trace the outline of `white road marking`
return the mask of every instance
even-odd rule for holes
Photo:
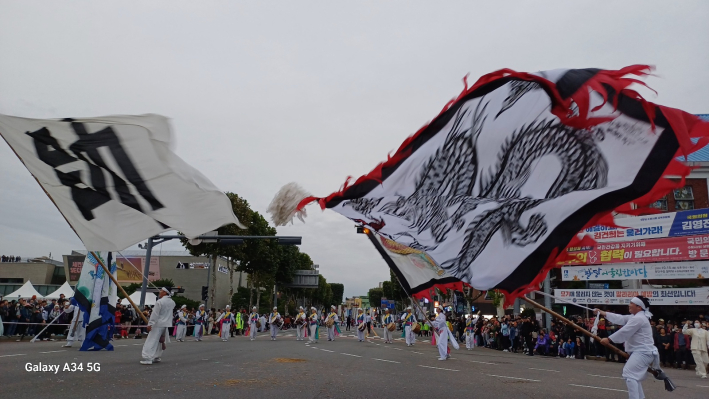
[[[55,351],[50,351],[44,352],[40,352],[38,353],[44,354],[49,353],[53,353],[64,352],[67,350],[59,350]]]
[[[11,354],[9,355],[0,355],[0,357],[8,357],[19,356],[23,356],[27,354]]]
[[[402,350],[403,349],[397,348],[392,347],[392,349],[398,350]]]
[[[400,364],[400,362],[396,361],[387,360],[375,358],[372,359],[374,360],[386,362],[395,363]]]
[[[114,347],[125,347],[129,345],[127,345],[114,345]]]
[[[504,376],[487,374],[485,375],[501,378],[505,378],[509,379],[522,380],[538,382],[541,382],[541,380],[530,379],[514,377]]]
[[[458,370],[443,368],[428,366],[423,365],[419,365],[419,367],[429,368],[433,369],[449,371],[460,371]]]
[[[625,390],[616,389],[608,388],[598,387],[581,385],[573,384],[569,384],[570,386],[581,387],[596,389],[606,390],[624,392],[628,392]]]
[[[559,372],[561,371],[553,370],[546,369],[534,368],[530,368],[528,369],[537,370],[544,371],[555,372]]]
[[[419,354],[423,354],[423,353],[412,351],[411,353]]]
[[[590,376],[605,378],[618,379],[624,379],[620,377],[607,376],[601,375],[587,374]]]
[[[485,364],[492,365],[497,365],[496,363],[486,362],[481,361],[467,360],[470,362]]]
[[[141,346],[144,344],[131,344],[134,346]]]
[[[334,353],[334,351],[325,349],[320,349],[323,351]]]
[[[697,387],[709,388],[709,386],[707,386],[697,385]]]
[[[360,358],[363,356],[356,355],[345,353],[341,353],[341,354],[354,357],[360,357]]]

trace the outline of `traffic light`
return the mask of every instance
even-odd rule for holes
[[[369,234],[370,230],[366,227],[362,226],[358,226],[356,227],[357,231],[357,234]]]
[[[208,286],[202,286],[202,300],[205,301],[208,299]]]

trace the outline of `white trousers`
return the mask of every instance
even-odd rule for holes
[[[195,338],[200,342],[203,336],[203,328],[204,328],[202,324],[195,324],[194,329],[194,334]]]
[[[641,382],[647,378],[647,369],[650,367],[659,368],[659,354],[652,352],[632,352],[623,369],[622,377],[626,380],[626,384],[628,389],[629,399],[643,399],[645,398]]]
[[[74,341],[82,341],[85,339],[86,331],[85,327],[82,326],[82,321],[80,320],[76,325],[76,329],[74,329],[74,325],[72,322],[67,338],[67,346],[72,346]]]
[[[278,336],[277,335],[279,328],[275,325],[272,322],[270,325],[270,334],[272,339],[274,339]]]
[[[222,327],[220,331],[220,336],[222,340],[228,340],[228,339],[230,335],[230,327],[231,327],[230,323],[223,322],[221,327]]]
[[[465,340],[466,347],[467,349],[471,349],[475,347],[474,340],[474,335],[472,332],[468,331],[466,331]]]
[[[405,336],[406,344],[413,344],[416,342],[415,339],[415,335],[412,330],[412,327],[410,326],[405,326]]]
[[[707,376],[706,368],[709,363],[709,355],[706,351],[702,352],[696,350],[692,350],[692,354],[696,365],[696,374],[699,376]]]
[[[300,325],[296,327],[297,340],[301,340],[304,338],[306,325]]]
[[[436,344],[439,351],[439,357],[443,359],[447,358],[447,354],[448,348],[447,349],[448,337],[448,333],[447,329],[443,329],[438,337],[436,337]]]
[[[165,334],[167,342],[168,328],[164,327],[157,328],[153,327],[149,333],[143,346],[142,353],[142,357],[144,360],[148,360],[152,361],[156,358],[160,358],[163,352],[162,345],[159,341],[161,336]]]
[[[309,325],[309,341],[312,342],[317,342],[317,340],[315,338],[316,333],[317,325]]]
[[[357,330],[357,334],[358,338],[360,341],[364,341],[365,339],[365,337],[366,327],[365,330],[361,331],[358,328]]]
[[[255,322],[250,324],[249,332],[249,336],[251,339],[255,339],[256,337],[258,328],[257,327]]]
[[[385,343],[386,342],[392,342],[393,340],[393,336],[392,332],[388,330],[389,329],[385,327],[383,330],[383,335]]]
[[[333,324],[333,327],[328,327],[327,330],[328,336],[328,340],[330,340],[334,341],[335,339],[335,328]]]
[[[186,329],[187,331],[186,325],[182,324],[178,324],[176,328],[176,340],[184,340],[184,339],[186,335]]]

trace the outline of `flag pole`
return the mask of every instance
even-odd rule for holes
[[[582,334],[600,342],[600,343],[626,359],[630,358],[630,355],[609,343],[608,344],[604,344],[601,338],[581,327],[557,313],[524,296],[520,297],[530,304],[544,311],[562,321],[570,325]],[[671,380],[660,370],[650,367],[646,370],[657,379],[662,379],[665,383],[665,389],[668,391],[672,391],[676,388]],[[599,318],[599,315],[595,316]]]
[[[130,297],[109,270],[97,254],[93,251],[88,251],[97,261],[101,266],[105,272],[113,282],[123,294],[143,320],[146,324],[150,323],[143,313],[135,304]]]
[[[579,326],[570,320],[557,313],[526,297],[525,295],[520,298],[532,305],[542,310],[569,325],[582,334],[588,337],[592,338],[596,341],[603,344],[601,338],[594,334]],[[630,356],[625,352],[614,346],[609,343],[603,345],[615,352],[619,355],[626,359]]]

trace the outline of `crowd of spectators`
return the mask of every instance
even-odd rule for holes
[[[28,299],[23,298],[11,301],[5,300],[0,300],[0,316],[3,326],[3,335],[7,337],[18,337],[18,341],[27,336],[34,336],[44,329],[46,325],[58,318],[62,317],[62,309],[68,300],[62,294],[59,299],[39,299],[35,296]],[[66,327],[61,324],[68,324],[68,320],[60,319],[53,325],[46,329],[42,335],[37,338],[41,340],[54,340],[51,335],[58,336],[64,336]]]
[[[14,256],[10,255],[10,256],[9,256],[4,255],[0,256],[0,262],[4,263],[11,262],[16,263],[21,262],[21,257],[19,256]]]
[[[542,328],[536,318],[506,315],[500,318],[496,317],[478,320],[473,329],[475,345],[506,352],[523,353],[529,356],[539,355],[571,359],[594,359],[624,363],[625,359],[614,352],[575,330],[571,325],[558,321],[553,322],[550,329]],[[662,367],[690,369],[695,365],[690,349],[691,337],[683,333],[683,326],[694,327],[695,320],[684,318],[666,322],[661,318],[650,322],[654,329],[654,341],[660,355]],[[599,338],[606,338],[621,327],[613,325],[603,318],[594,326],[595,319],[573,316],[569,318],[576,324],[594,332]],[[465,318],[451,315],[453,335],[463,343],[465,340]],[[699,315],[696,320],[704,330],[709,329],[709,324],[704,315]],[[617,344],[618,349],[624,350],[623,344]]]

